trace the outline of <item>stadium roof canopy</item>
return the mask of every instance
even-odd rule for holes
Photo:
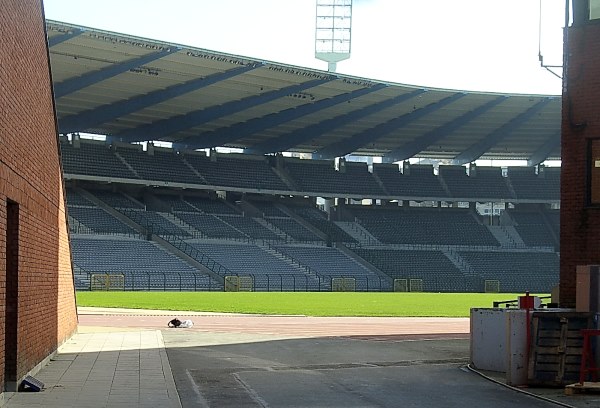
[[[124,142],[149,141],[171,141],[175,147],[197,149],[221,146],[246,149],[248,153],[261,154],[288,151],[316,153],[315,157],[330,158],[351,154],[383,156],[384,163],[416,157],[451,159],[458,165],[480,159],[527,159],[532,166],[548,159],[560,159],[561,97],[555,96],[490,93],[440,89],[392,83],[304,68],[125,35],[48,20],[47,30],[60,133],[85,132],[103,134]],[[431,67],[431,75],[443,68]]]

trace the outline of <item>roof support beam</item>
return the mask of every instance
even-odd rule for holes
[[[182,115],[177,115],[167,119],[161,120],[137,127],[123,132],[117,136],[123,141],[128,142],[148,140],[156,140],[180,131],[186,130],[225,116],[236,113],[257,105],[267,103],[287,95],[320,85],[335,79],[332,77],[328,77],[324,79],[316,79],[295,85],[234,101],[200,110],[193,111]],[[178,139],[176,143],[181,143]]]
[[[378,103],[373,104],[357,110],[305,127],[281,136],[258,144],[246,150],[249,153],[258,154],[262,154],[285,151],[297,145],[317,137],[336,128],[340,127],[369,115],[403,102],[413,98],[427,91],[423,89],[417,89],[412,92],[400,95]]]
[[[439,101],[430,104],[424,107],[382,123],[370,129],[367,129],[359,133],[323,148],[316,152],[317,156],[322,159],[329,159],[346,155],[369,143],[371,143],[383,137],[388,134],[440,109],[449,104],[467,95],[463,93],[456,93]]]
[[[79,131],[83,131],[118,118],[182,95],[194,91],[247,72],[262,66],[260,63],[255,65],[248,65],[213,74],[206,77],[194,79],[187,82],[162,89],[143,95],[136,96],[132,98],[104,105],[97,108],[59,119],[59,128],[61,133],[69,133]]]
[[[59,44],[65,42],[82,34],[84,30],[78,29],[73,29],[71,32],[60,35],[58,35],[48,39],[48,47],[50,48]]]
[[[81,76],[69,79],[54,85],[54,92],[56,99],[75,92],[92,85],[118,75],[129,70],[146,64],[169,55],[178,51],[178,48],[173,48],[149,54],[120,63],[110,65],[102,69],[85,74]]]
[[[363,88],[312,103],[308,103],[300,106],[250,120],[246,122],[234,124],[232,126],[203,134],[196,138],[187,145],[190,148],[203,148],[223,146],[227,143],[238,140],[269,128],[297,119],[301,117],[362,96],[377,91],[386,87],[384,84],[377,84],[368,88]]]
[[[561,140],[561,132],[559,131],[549,138],[546,141],[538,150],[531,155],[527,162],[527,166],[535,166],[541,163],[547,159],[550,154],[556,147],[560,146]]]
[[[434,129],[420,137],[384,155],[383,160],[384,163],[390,163],[408,159],[422,151],[479,116],[483,114],[507,99],[507,96],[500,96],[460,116],[449,122]]]
[[[513,131],[522,125],[546,106],[553,98],[544,98],[532,106],[524,112],[520,114],[494,131],[486,137],[473,145],[453,159],[452,163],[456,165],[460,165],[472,162],[484,154],[491,148],[496,145]]]

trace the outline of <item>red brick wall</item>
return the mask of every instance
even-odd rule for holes
[[[562,126],[561,233],[560,306],[575,307],[576,265],[600,264],[600,209],[587,205],[586,199],[588,180],[587,146],[590,138],[600,138],[600,21],[593,21],[586,24],[568,28],[568,39],[565,45],[566,61],[566,74],[564,80]]]
[[[4,347],[6,310],[7,200],[18,204],[18,278],[17,379],[23,376],[57,348],[57,346],[73,334],[77,324],[68,232],[66,223],[63,187],[52,97],[43,14],[41,0],[2,0],[0,11],[0,385],[4,383]]]

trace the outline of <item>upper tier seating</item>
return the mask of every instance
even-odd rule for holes
[[[440,176],[436,176],[431,165],[406,164],[402,173],[396,164],[373,164],[373,175],[369,172],[366,163],[346,161],[340,163],[341,171],[336,171],[334,161],[281,158],[282,169],[289,179],[283,180],[269,162],[271,158],[246,154],[216,154],[216,160],[198,152],[178,152],[174,150],[155,147],[152,154],[142,150],[139,145],[123,145],[113,146],[95,141],[81,140],[79,148],[74,148],[72,144],[63,138],[61,144],[64,171],[67,176],[83,175],[121,179],[139,179],[143,180],[237,188],[251,191],[262,190],[289,192],[294,189],[310,194],[314,193],[326,197],[341,194],[354,198],[391,196],[413,198],[419,200],[449,200],[453,199],[484,200],[560,200],[560,168],[540,167],[537,175],[535,167],[509,167],[507,177],[503,177],[501,169],[497,167],[476,166],[468,177],[463,166],[439,166]]]
[[[384,195],[383,190],[379,186],[371,173],[369,173],[366,163],[345,162],[345,171],[336,171],[332,161],[303,160],[290,158],[285,158],[285,168],[291,177],[302,191],[311,192],[331,192],[345,194],[354,194],[358,197],[373,195]]]
[[[103,177],[109,177],[133,179],[139,178],[114,154],[114,152],[107,144],[101,143],[81,142],[79,148],[75,148],[67,141],[60,141],[63,169],[65,174],[78,174]]]
[[[261,156],[226,155],[217,155],[216,161],[208,157],[194,154],[185,156],[186,161],[206,179],[207,183],[212,185],[267,190],[277,190],[286,191],[290,189],[285,184],[273,170],[267,161],[265,157]]]
[[[508,177],[518,199],[545,200],[560,200],[560,168],[544,168],[541,173],[536,175],[534,167],[508,167]]]
[[[441,185],[438,177],[434,175],[432,165],[411,165],[406,175],[399,171],[398,165],[392,164],[373,164],[373,173],[377,175],[386,189],[391,195],[398,196],[406,196],[439,198],[448,196]]]
[[[147,153],[138,149],[124,148],[119,148],[117,152],[137,173],[143,180],[151,180],[193,184],[204,184],[201,178],[196,175],[183,161],[180,155],[172,150],[167,150],[155,149],[153,156]]]
[[[488,167],[478,166],[471,170],[471,174],[468,177],[465,166],[440,166],[439,171],[452,197],[457,198],[466,198],[505,199],[512,196],[506,184],[506,180],[502,175],[502,170],[498,167]]]
[[[453,208],[409,208],[399,207],[394,209],[386,208],[365,208],[361,206],[349,206],[345,208],[350,211],[368,231],[383,243],[394,244],[419,244],[454,245],[500,246],[498,242],[487,228],[477,222],[470,210]]]

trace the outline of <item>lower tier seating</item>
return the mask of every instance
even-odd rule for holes
[[[222,284],[168,252],[154,243],[137,239],[92,238],[73,235],[71,239],[73,259],[81,283],[82,276],[89,278],[93,274],[124,275],[124,288],[128,290],[222,290]]]
[[[288,246],[279,246],[277,249],[297,259],[304,264],[308,265],[311,269],[320,275],[328,278],[335,277],[354,278],[357,291],[380,290],[389,290],[391,285],[389,280],[383,279],[373,272],[336,248],[320,247]]]
[[[449,292],[462,292],[469,291],[469,282],[456,266],[440,251],[426,250],[369,249],[357,248],[353,250],[360,256],[394,279],[421,279],[423,283],[423,291]]]
[[[534,293],[550,293],[553,287],[559,283],[559,258],[555,252],[492,252],[460,251],[460,256],[467,261],[472,268],[485,280],[498,280],[500,284],[500,291],[504,292],[523,293],[527,291]]]

